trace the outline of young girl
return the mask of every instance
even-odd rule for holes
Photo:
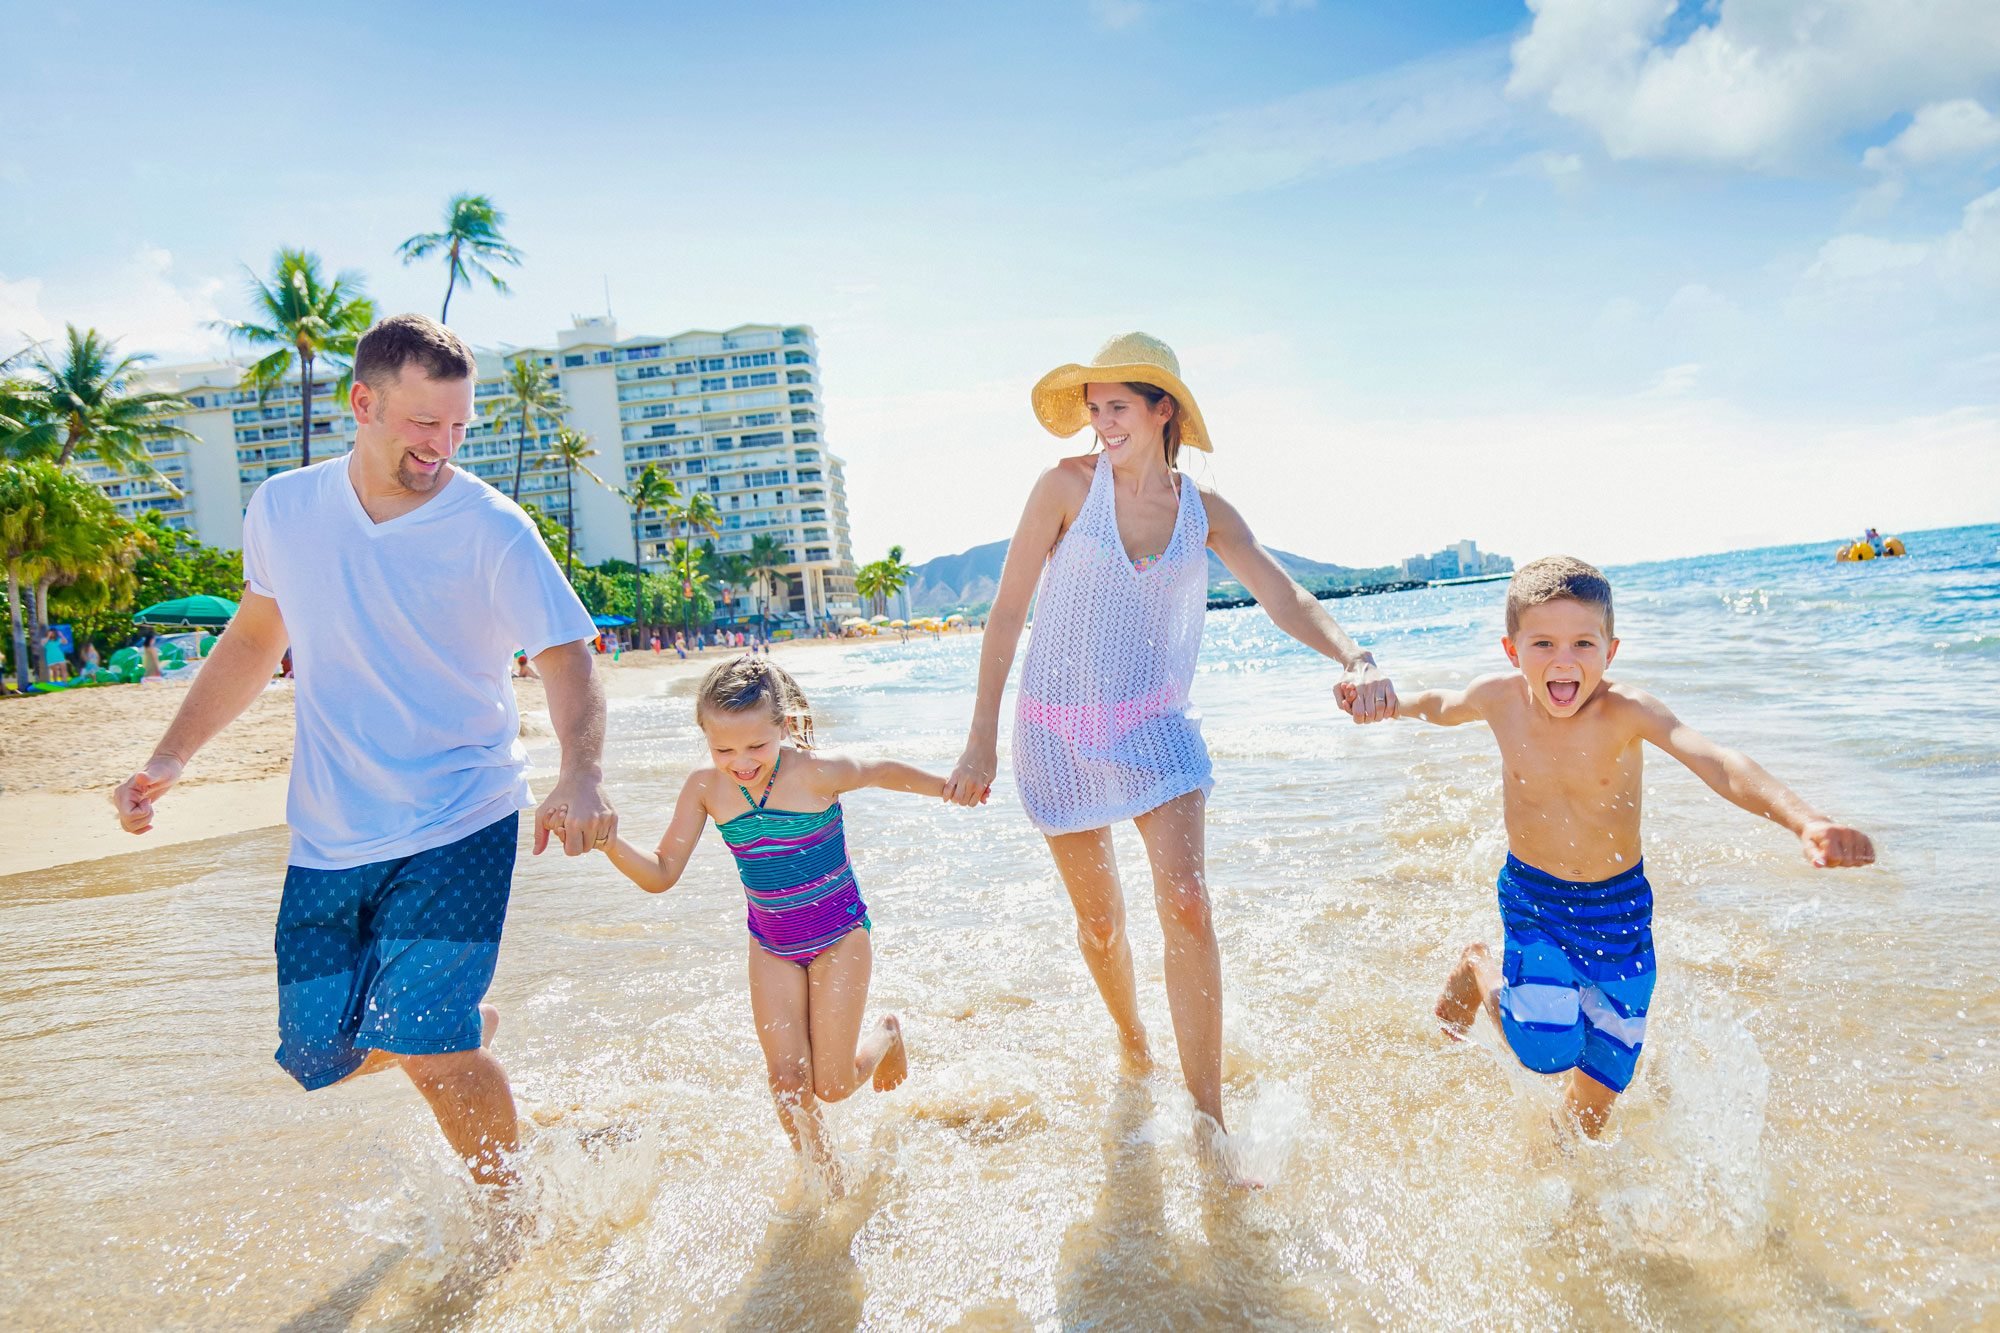
[[[872,962],[869,918],[848,859],[840,795],[868,786],[941,798],[945,779],[898,762],[844,759],[815,753],[809,703],[791,675],[765,657],[743,656],[716,666],[702,681],[695,710],[714,764],[687,777],[669,826],[654,853],[617,837],[603,848],[619,870],[641,888],[658,894],[676,885],[708,820],[714,820],[737,864],[748,901],[748,966],[752,1009],[779,1118],[794,1145],[818,1169],[832,1162],[818,1103],[842,1101],[870,1078],[877,1092],[893,1090],[907,1075],[906,1051],[897,1017],[886,1014],[860,1038]]]
[[[1208,756],[1189,697],[1201,636],[1211,551],[1249,591],[1281,630],[1344,668],[1356,690],[1339,705],[1361,723],[1394,716],[1394,690],[1362,650],[1262,548],[1234,507],[1178,470],[1181,448],[1212,449],[1207,430],[1170,347],[1136,332],[1110,340],[1091,364],[1061,366],[1036,385],[1031,399],[1041,424],[1058,437],[1093,428],[1100,449],[1056,463],[1036,483],[1009,549],[982,649],[975,712],[966,748],[947,786],[947,798],[971,805],[994,777],[1002,693],[1032,600],[1038,609],[1017,702],[1012,754],[1023,806],[1047,842],[1076,914],[1078,943],[1120,1037],[1128,1069],[1150,1066],[1110,833],[1111,824],[1133,819],[1147,850],[1164,938],[1166,986],[1181,1068],[1196,1110],[1198,1139],[1206,1150],[1223,1129],[1221,971],[1205,868],[1205,799],[1213,784]]]

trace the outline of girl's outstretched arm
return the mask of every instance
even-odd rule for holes
[[[1336,693],[1341,707],[1359,723],[1381,721],[1396,717],[1396,697],[1393,685],[1378,669],[1372,654],[1359,647],[1316,598],[1299,586],[1258,542],[1237,510],[1213,491],[1202,494],[1209,518],[1209,546],[1229,571],[1257,601],[1278,628],[1306,646],[1339,663],[1353,677],[1354,691]]]
[[[649,892],[658,893],[672,889],[682,874],[707,822],[705,803],[706,776],[699,771],[688,776],[669,825],[656,851],[648,853],[621,836],[616,836],[603,849],[616,868],[635,884]]]
[[[1041,571],[1062,532],[1066,515],[1086,486],[1060,464],[1046,471],[1033,489],[1006,555],[1001,578],[983,633],[975,711],[964,752],[946,783],[945,797],[966,807],[982,802],[997,770],[999,715],[1007,679]]]
[[[942,798],[947,795],[948,779],[900,761],[886,760],[860,760],[827,756],[819,761],[833,795],[861,788],[870,787]],[[986,798],[982,791],[977,798],[982,803]]]

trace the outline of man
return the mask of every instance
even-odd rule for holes
[[[523,510],[451,462],[474,418],[474,356],[452,332],[421,315],[399,315],[376,324],[358,342],[350,401],[357,437],[351,454],[271,478],[252,497],[244,521],[245,598],[151,758],[112,795],[123,828],[141,834],[151,826],[155,805],[199,749],[262,692],[289,643],[295,667],[296,736],[288,803],[292,842],[276,936],[281,1065],[308,1091],[399,1064],[429,1103],[447,1139],[481,1184],[506,1184],[518,1134],[505,1072],[484,1047],[498,1014],[481,1002],[493,974],[515,859],[519,810],[531,804],[508,661],[519,645],[539,667],[562,754],[558,781],[536,813],[535,853],[555,829],[570,856],[610,841],[617,818],[600,790],[604,703],[588,647],[594,628]]]

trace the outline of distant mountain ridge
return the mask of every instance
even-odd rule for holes
[[[914,566],[907,590],[909,611],[914,614],[928,614],[989,603],[995,595],[1009,542],[1004,540],[977,546],[955,555],[941,556]],[[1318,561],[1273,548],[1267,548],[1280,565],[1306,586],[1353,582],[1379,572]],[[1208,554],[1210,588],[1235,582],[1213,552]]]

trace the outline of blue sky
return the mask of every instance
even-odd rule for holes
[[[442,272],[398,265],[393,250],[463,188],[495,195],[528,259],[511,296],[456,297],[453,322],[479,345],[544,341],[571,317],[612,307],[626,331],[662,333],[755,320],[811,321],[823,340],[829,441],[848,461],[858,556],[900,541],[918,559],[1007,534],[1037,470],[1064,451],[1027,414],[1028,385],[1134,326],[1174,343],[1219,445],[1195,472],[1238,503],[1266,542],[1325,559],[1374,564],[1462,537],[1522,557],[1560,549],[1608,562],[2000,517],[2000,7],[1989,0],[1590,0],[1382,5],[1266,0],[1069,0],[987,7],[794,4],[575,7],[353,5],[335,14],[249,5],[27,7],[4,0],[8,46],[32,54],[0,104],[0,351],[75,319],[171,360],[215,351],[205,320],[242,313],[243,271],[289,243],[361,272],[383,308],[435,309]]]

